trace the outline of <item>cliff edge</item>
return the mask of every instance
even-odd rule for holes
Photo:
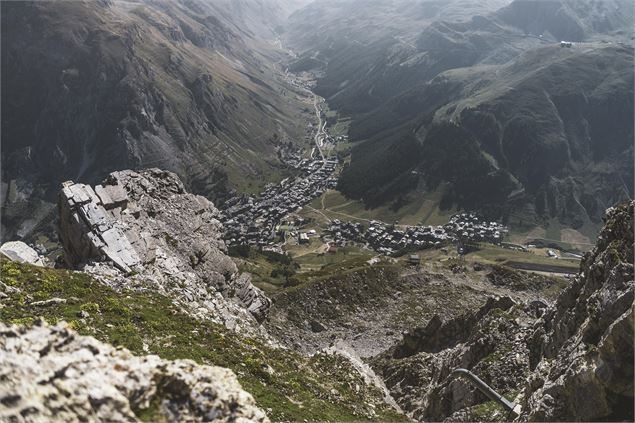
[[[60,219],[59,233],[64,249],[64,260],[71,268],[79,268],[99,276],[103,283],[116,287],[149,288],[168,294],[183,304],[193,313],[219,321],[231,328],[251,325],[266,318],[271,302],[262,291],[254,286],[248,274],[240,274],[234,262],[226,253],[226,248],[222,238],[222,225],[217,219],[219,212],[210,201],[201,196],[187,193],[182,183],[175,174],[157,169],[149,169],[137,172],[128,170],[111,173],[101,184],[94,187],[70,181],[64,183],[58,201]]]

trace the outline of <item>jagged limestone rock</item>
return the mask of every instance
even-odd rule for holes
[[[40,320],[37,325],[30,328],[0,324],[0,376],[3,382],[0,386],[0,420],[32,422],[45,421],[138,421],[142,412],[154,420],[181,421],[268,422],[265,413],[257,407],[251,395],[243,390],[232,371],[225,368],[201,365],[189,360],[168,361],[153,355],[135,356],[125,349],[116,349],[91,337],[79,336],[63,323],[50,327]]]
[[[604,227],[593,250],[586,254],[582,262],[580,274],[561,294],[554,306],[548,309],[543,318],[538,321],[530,342],[535,370],[525,391],[523,419],[534,421],[589,421],[601,419],[616,421],[632,421],[634,392],[633,350],[635,281],[633,269],[633,227],[634,202],[609,209],[606,214]]]
[[[471,406],[484,402],[486,398],[463,379],[451,379],[450,374],[455,368],[466,368],[470,369],[499,392],[505,392],[514,388],[519,380],[523,380],[529,372],[529,355],[523,336],[532,328],[526,322],[532,320],[527,308],[508,297],[492,297],[478,310],[445,321],[434,316],[425,327],[415,329],[405,334],[402,341],[381,355],[373,359],[373,369],[382,375],[394,399],[409,416],[417,420],[432,421],[452,420],[477,421],[483,417],[469,411]]]
[[[433,317],[426,327],[409,331],[400,343],[372,360],[375,371],[382,375],[390,392],[402,409],[412,418],[429,421],[508,421],[510,416],[492,406],[485,397],[465,381],[448,377],[456,367],[468,368],[496,390],[522,406],[518,421],[633,421],[633,359],[633,304],[635,293],[633,266],[633,215],[635,202],[608,209],[596,247],[583,258],[580,273],[550,306],[539,300],[516,304],[508,298],[490,299],[477,313],[469,313],[447,321]]]
[[[434,316],[424,328],[416,328],[411,332],[404,335],[402,343],[396,347],[393,355],[397,358],[407,357],[423,351],[432,353],[447,349],[466,341],[472,333],[477,325],[492,309],[507,310],[513,306],[515,301],[508,297],[495,298],[490,296],[484,306],[479,309],[476,313],[472,313],[460,316],[454,319],[444,322],[438,316]]]
[[[1,253],[10,259],[19,262],[32,264],[40,266],[44,266],[45,263],[35,250],[23,242],[21,241],[11,241],[2,244],[0,247],[0,253]]]
[[[239,327],[250,320],[264,320],[272,302],[252,284],[249,274],[240,274],[234,262],[227,254],[222,235],[222,225],[217,219],[219,212],[210,201],[203,197],[186,192],[182,183],[175,174],[157,169],[149,169],[138,172],[128,171],[114,172],[94,189],[87,185],[65,182],[59,197],[60,226],[59,231],[64,248],[64,259],[71,267],[80,268],[102,276],[104,282],[117,286],[131,287],[138,281],[176,297],[187,305],[193,313],[211,316],[231,327]]]

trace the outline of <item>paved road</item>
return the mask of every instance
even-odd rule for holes
[[[314,104],[315,112],[319,122],[318,125],[318,130],[314,138],[315,143],[318,150],[323,161],[324,159],[324,155],[321,149],[321,142],[320,138],[323,136],[326,136],[325,125],[326,127],[326,122],[323,124],[321,116],[321,111],[318,105],[318,96],[314,93],[311,92],[314,98]]]

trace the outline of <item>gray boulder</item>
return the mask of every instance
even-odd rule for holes
[[[164,360],[155,355],[134,356],[128,350],[112,347],[91,337],[79,336],[63,323],[52,327],[41,321],[32,327],[0,325],[0,371],[3,381],[0,385],[0,421],[48,422],[87,421],[139,421],[138,413],[155,406],[155,419],[168,421],[269,422],[265,413],[257,407],[252,396],[243,390],[232,371],[225,368],[197,364],[190,360]]]
[[[21,241],[12,241],[4,243],[0,247],[0,252],[11,260],[19,262],[32,264],[40,266],[44,266],[44,262],[35,250],[23,242]]]

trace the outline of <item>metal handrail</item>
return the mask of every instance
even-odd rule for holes
[[[503,396],[499,394],[472,372],[463,368],[456,368],[450,375],[451,379],[462,376],[466,378],[469,382],[490,399],[498,403],[511,413],[517,417],[520,413],[520,405],[508,400]]]

